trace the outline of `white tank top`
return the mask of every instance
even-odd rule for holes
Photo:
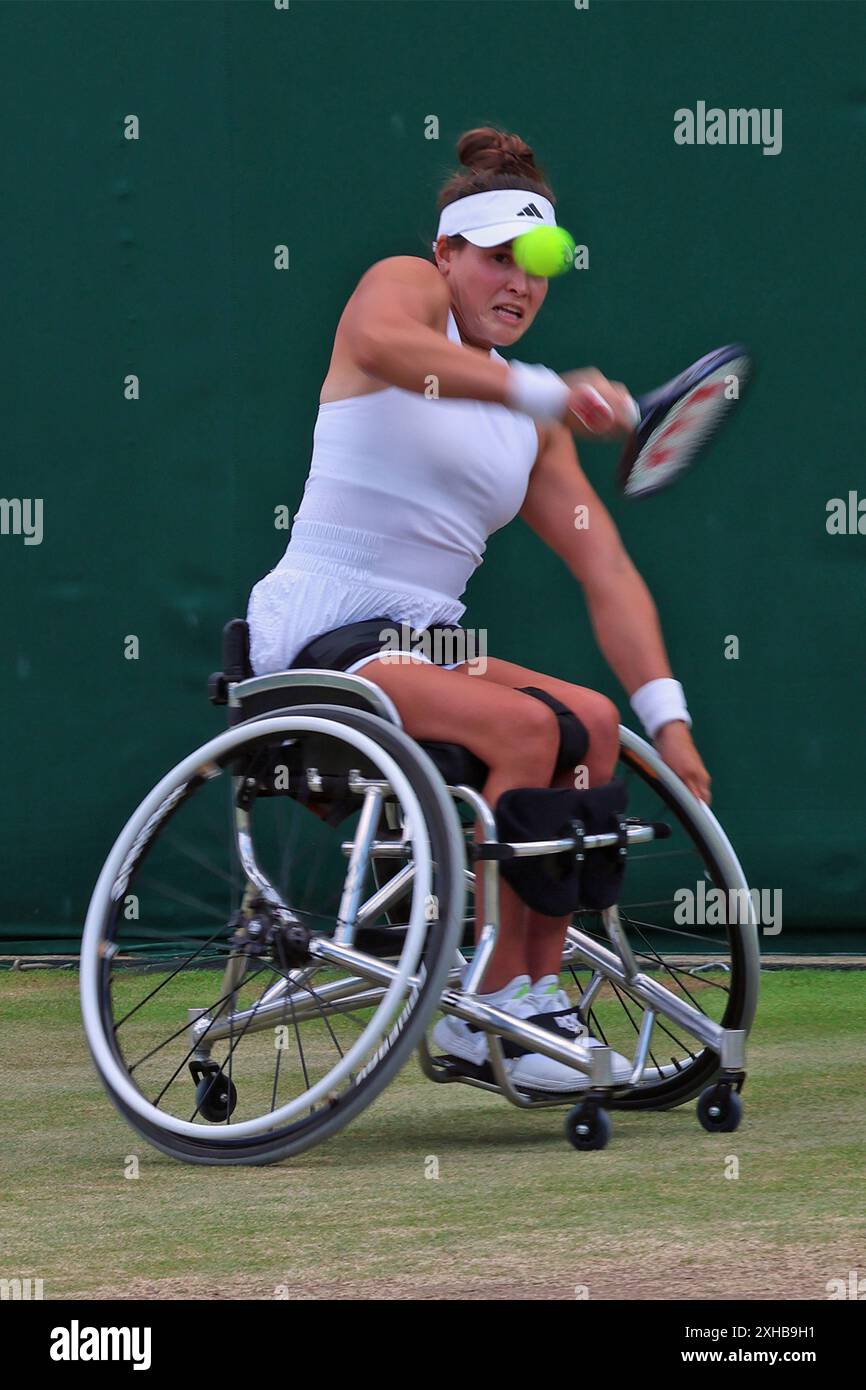
[[[281,567],[304,553],[344,558],[365,571],[374,583],[393,589],[424,590],[458,600],[483,557],[488,536],[511,521],[521,507],[538,449],[537,429],[531,417],[498,404],[462,399],[428,399],[422,394],[390,386],[376,392],[319,405],[310,471]],[[461,342],[454,314],[449,308],[447,334],[450,341]],[[494,348],[490,358],[506,361]]]

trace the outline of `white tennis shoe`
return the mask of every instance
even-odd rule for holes
[[[591,1032],[577,1005],[571,1004],[556,975],[548,975],[536,981],[528,995],[524,996],[527,1011],[523,1016],[567,1041],[576,1041],[589,1049],[605,1046]],[[510,1074],[515,1084],[541,1090],[549,1089],[540,1082],[531,1079],[535,1069],[530,1063],[541,1054],[528,1054]],[[632,1063],[618,1052],[611,1052],[613,1084],[621,1085],[628,1081],[632,1072]],[[569,1090],[588,1088],[591,1084],[590,1078],[584,1073],[565,1067],[571,1078]]]
[[[584,1042],[587,1046],[602,1046],[592,1035],[554,976],[545,977],[533,987],[527,974],[515,978],[499,991],[479,996],[481,1001],[492,1005],[517,1018],[529,1019],[559,1036]],[[590,1086],[590,1078],[577,1070],[542,1054],[526,1050],[515,1044],[503,1041],[506,1069],[513,1084],[523,1089],[544,1092],[572,1092]],[[490,1063],[486,1032],[447,1014],[433,1028],[433,1042],[446,1054],[480,1068]],[[614,1080],[618,1083],[629,1078],[632,1066],[626,1059],[613,1053]]]
[[[486,1035],[484,1031],[455,1017],[446,1015],[439,1020],[433,1029],[433,1042],[446,1054],[468,1062],[474,1066],[483,1066],[490,1061]],[[510,1013],[519,1013],[521,999],[529,998],[531,983],[529,975],[522,975],[515,978],[507,985],[498,991],[477,996],[480,1000]]]

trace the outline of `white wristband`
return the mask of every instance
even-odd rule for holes
[[[691,729],[692,721],[687,709],[682,686],[679,681],[672,678],[657,678],[646,683],[633,693],[630,700],[631,706],[643,725],[649,738],[653,740],[658,732],[665,724],[674,720],[682,720]]]
[[[530,365],[519,362],[511,362],[506,390],[506,402],[509,407],[527,414],[539,421],[561,421],[564,416],[567,402],[571,394],[569,386],[552,370],[541,365]]]

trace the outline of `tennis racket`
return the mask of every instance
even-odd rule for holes
[[[707,354],[663,386],[634,400],[640,418],[620,457],[617,478],[620,489],[627,497],[644,497],[669,486],[695,459],[731,413],[751,372],[751,357],[743,344],[731,344]]]

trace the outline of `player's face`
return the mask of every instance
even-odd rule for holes
[[[515,263],[511,253],[511,241],[489,248],[481,248],[467,242],[449,257],[444,270],[448,276],[455,316],[463,340],[486,351],[493,347],[508,347],[517,342],[533,321],[547,294],[548,278],[528,274]]]

